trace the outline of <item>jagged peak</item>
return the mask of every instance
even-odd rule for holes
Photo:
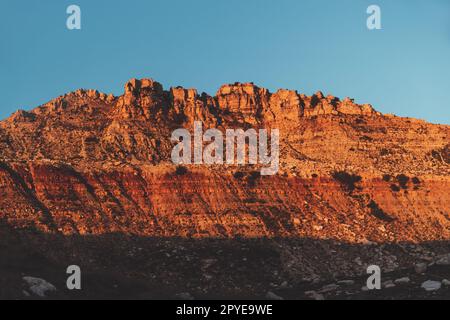
[[[175,87],[170,88],[170,93],[171,97],[175,100],[192,100],[198,97],[198,93],[197,89],[193,88],[186,88],[179,86]]]
[[[74,98],[72,97],[81,98],[88,98],[96,100],[96,99],[101,100],[105,102],[112,102],[117,98],[112,94],[107,94],[99,91],[95,89],[79,89],[63,96],[62,95],[63,100],[65,98]]]
[[[363,111],[363,113],[377,113],[371,104],[357,104],[353,98],[347,97],[341,100],[340,98],[330,94],[326,95],[320,90],[310,96],[291,89],[278,89],[275,93],[271,93],[268,89],[259,86],[252,82],[235,82],[220,86],[216,94],[215,98],[226,97],[232,95],[242,95],[271,98],[273,96],[285,99],[291,97],[297,97],[304,101],[311,102],[313,108],[319,103],[329,103],[327,104],[344,106],[346,108],[341,108],[344,113],[351,108]],[[141,79],[131,78],[125,85],[125,96],[134,96],[138,94],[143,90],[162,94],[166,93],[175,100],[192,100],[199,96],[197,88],[187,88],[180,86],[171,87],[168,91],[164,91],[163,85],[151,78],[145,78]],[[206,93],[203,93],[202,96],[213,97]],[[90,94],[95,96],[95,92]]]
[[[123,95],[116,97],[112,94],[106,94],[94,89],[79,89],[56,98],[30,112],[37,115],[65,109],[84,104],[88,104],[92,101],[99,101],[120,108],[124,107],[129,113],[131,109],[125,106],[137,106],[145,108],[150,105],[162,107],[163,105],[177,102],[186,103],[190,101],[198,104],[201,100],[208,105],[233,112],[244,113],[247,120],[270,110],[273,103],[276,112],[285,112],[282,106],[289,106],[293,112],[298,108],[298,114],[305,116],[332,114],[361,114],[366,115],[375,114],[382,115],[369,104],[357,104],[354,99],[347,97],[342,100],[332,95],[325,96],[321,90],[310,96],[300,93],[296,90],[284,89],[278,89],[274,94],[265,88],[257,86],[252,82],[238,82],[222,85],[217,92],[216,96],[211,96],[206,93],[199,94],[196,88],[185,88],[181,86],[171,87],[168,91],[164,90],[163,85],[151,78],[137,79],[133,78],[125,83]],[[19,113],[13,117],[18,121],[29,117]]]
[[[163,92],[163,88],[162,84],[150,78],[145,78],[141,79],[131,78],[125,85],[125,95],[129,95],[131,94],[133,95],[137,94],[142,90],[146,91],[151,90],[149,91]]]
[[[325,98],[325,97],[322,91],[317,91],[314,95],[315,97],[321,100]]]
[[[235,82],[236,83],[222,85],[217,92],[217,96],[224,96],[232,94],[238,94],[255,95],[259,94],[264,93],[268,94],[269,92],[267,89],[256,86],[253,82],[249,82],[245,83]]]

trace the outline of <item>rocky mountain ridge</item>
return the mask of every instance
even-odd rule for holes
[[[215,97],[179,87],[165,91],[160,83],[150,79],[132,80],[126,83],[124,95],[116,97],[91,90],[78,90],[55,99],[31,111],[19,111],[0,123],[0,217],[19,227],[36,227],[42,230],[67,234],[100,234],[114,232],[146,236],[219,237],[312,237],[360,243],[375,241],[440,241],[450,239],[448,189],[450,178],[450,126],[428,124],[423,121],[383,115],[368,105],[359,105],[349,98],[342,100],[319,92],[311,97],[289,90],[280,90],[274,93],[250,83],[222,86]],[[279,128],[281,136],[280,173],[273,177],[260,177],[253,166],[190,166],[179,172],[169,159],[173,144],[170,140],[172,130],[183,127],[191,129],[194,121],[202,121],[206,128]]]
[[[160,83],[149,79],[132,79],[125,86],[124,94],[118,97],[93,90],[79,90],[59,97],[31,111],[19,111],[0,123],[0,235],[4,241],[0,245],[0,274],[0,298],[151,298],[360,299],[429,299],[448,298],[450,222],[450,127],[418,120],[381,114],[368,105],[360,105],[348,98],[342,100],[319,92],[310,97],[291,90],[280,90],[274,93],[250,83],[221,86],[215,97],[179,87],[165,91]],[[179,128],[192,130],[194,121],[202,121],[204,128],[233,129],[263,128],[280,130],[280,170],[276,176],[260,176],[257,166],[176,166],[170,161],[172,131]],[[83,289],[81,293],[64,290],[67,263],[75,263],[83,267]],[[383,290],[369,293],[365,287],[367,265],[379,265],[383,272]]]

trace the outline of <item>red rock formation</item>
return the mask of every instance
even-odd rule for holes
[[[174,88],[164,92],[162,85],[152,80],[132,80],[125,85],[125,93],[119,98],[92,90],[80,90],[60,97],[32,111],[19,111],[0,124],[0,218],[17,227],[36,227],[47,232],[61,232],[65,234],[100,234],[114,232],[150,236],[225,237],[245,236],[250,237],[273,236],[331,239],[353,242],[378,241],[382,242],[444,240],[450,240],[449,159],[448,155],[450,127],[430,124],[417,120],[385,116],[377,112],[369,105],[359,105],[349,98],[342,100],[319,92],[310,97],[287,90],[280,90],[273,94],[252,84],[235,84],[221,87],[215,97],[197,93],[194,89]],[[256,168],[231,166],[223,167],[206,166],[188,167],[187,173],[178,175],[170,160],[172,130],[182,127],[192,129],[193,121],[202,121],[205,127],[232,128],[264,127],[280,129],[281,137],[280,174],[273,177],[258,177],[252,173]],[[361,176],[361,181],[351,188],[332,174],[339,171]],[[401,174],[411,178],[405,183],[395,178]]]
[[[267,89],[263,89],[259,88],[252,83],[247,83],[243,84],[239,83],[235,83],[234,85],[225,85],[221,87],[217,93],[217,99],[220,109],[234,115],[234,117],[238,117],[243,120],[251,124],[256,124],[257,121],[261,116],[262,111],[268,104],[270,94]]]

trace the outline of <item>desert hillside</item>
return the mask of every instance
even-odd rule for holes
[[[0,123],[0,218],[15,226],[65,234],[96,235],[115,232],[142,236],[210,238],[257,237],[295,237],[346,241],[351,243],[449,240],[450,236],[450,202],[448,191],[450,184],[450,126],[430,124],[419,120],[383,115],[369,105],[359,105],[349,98],[342,99],[317,93],[311,97],[288,90],[280,90],[274,93],[250,83],[223,85],[214,97],[193,89],[175,88],[165,91],[161,84],[149,79],[133,80],[126,83],[124,95],[117,97],[92,90],[78,90],[55,99],[31,111],[19,111]],[[280,170],[276,176],[260,176],[254,166],[187,166],[180,171],[171,163],[170,154],[174,145],[170,140],[171,132],[179,127],[192,130],[194,121],[201,121],[205,128],[263,128],[280,130]]]
[[[448,298],[448,290],[428,292],[420,288],[423,282],[448,286],[450,250],[450,127],[378,113],[371,105],[359,105],[349,98],[341,99],[318,92],[311,97],[288,89],[272,93],[251,83],[222,86],[215,96],[179,87],[165,91],[161,84],[149,79],[133,80],[126,83],[124,95],[117,97],[92,90],[78,90],[55,99],[31,111],[19,111],[0,123],[0,238],[0,255],[8,258],[0,260],[0,298],[30,298],[22,277],[29,275],[46,279],[55,284],[57,298],[278,298],[307,299],[340,298]],[[195,121],[201,121],[205,129],[280,129],[280,165],[278,175],[262,176],[258,165],[174,165],[171,160],[171,132],[182,127],[192,131]],[[78,293],[65,290],[65,268],[72,262],[83,267],[85,290]],[[379,264],[384,273],[383,291],[370,293],[360,289],[365,285],[366,267]]]

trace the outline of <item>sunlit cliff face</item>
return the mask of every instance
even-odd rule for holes
[[[160,84],[152,80],[132,80],[126,84],[124,96],[116,97],[91,90],[81,90],[65,95],[29,112],[21,111],[0,123],[0,217],[19,227],[34,227],[47,232],[60,232],[66,234],[101,234],[115,232],[148,236],[209,238],[214,237],[287,237],[342,240],[351,243],[443,240],[450,238],[448,189],[449,183],[449,127],[429,124],[423,121],[381,115],[369,105],[359,105],[349,98],[342,100],[319,92],[311,97],[289,90],[279,90],[275,94],[251,84],[237,84],[222,86],[215,97],[197,93],[195,89],[173,88],[166,92]],[[227,129],[279,129],[279,168],[274,176],[262,176],[260,164],[239,163],[211,164],[174,164],[170,159],[175,144],[171,139],[173,131],[182,128],[192,133],[196,121],[206,130],[213,128],[225,134]]]

